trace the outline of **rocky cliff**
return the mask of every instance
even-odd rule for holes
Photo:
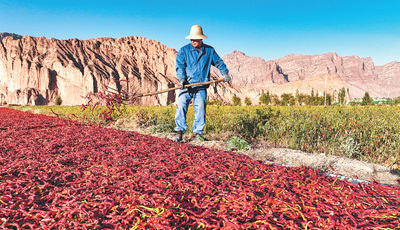
[[[15,40],[10,37],[4,38],[0,44],[0,79],[1,95],[8,103],[25,104],[50,104],[56,96],[60,96],[66,105],[73,105],[86,103],[84,97],[90,92],[103,92],[110,88],[121,90],[132,91],[136,89],[158,90],[161,86],[174,84],[174,64],[172,60],[176,54],[175,50],[167,48],[158,42],[139,37],[129,37],[116,39],[108,38],[99,38],[82,41],[77,39],[64,40],[48,39],[41,37],[37,38],[25,36],[19,40]],[[154,98],[145,98],[143,103],[156,104],[159,102],[153,102]],[[161,95],[161,99],[168,100],[172,95]]]
[[[0,94],[1,100],[14,104],[53,104],[56,96],[60,96],[64,105],[74,105],[86,103],[85,96],[90,92],[103,92],[115,90],[137,94],[156,91],[173,87],[178,84],[175,73],[175,59],[177,52],[173,49],[167,47],[156,41],[140,37],[127,37],[115,39],[111,38],[100,38],[85,40],[72,39],[66,40],[59,40],[51,38],[23,36],[20,40],[12,37],[6,37],[0,41]],[[147,97],[143,97],[135,102],[147,105],[165,105],[175,101],[176,96],[174,91],[171,92]],[[224,84],[218,84],[219,87],[211,86],[210,97],[222,98],[225,93],[233,90],[226,90]]]
[[[0,101],[15,104],[29,104],[40,105],[53,104],[56,97],[60,95],[64,105],[79,105],[87,102],[84,96],[91,92],[105,92],[109,91],[128,92],[135,94],[145,93],[167,89],[178,85],[175,72],[175,66],[176,50],[166,47],[157,41],[135,36],[115,39],[111,38],[99,38],[84,40],[73,39],[65,40],[49,39],[42,37],[19,36],[14,34],[0,34]],[[243,52],[235,51],[222,57],[228,67],[233,78],[233,88],[225,83],[212,84],[207,92],[210,100],[215,98],[227,102],[231,101],[233,94],[243,99],[248,96],[254,104],[258,104],[258,100],[262,93],[269,91],[275,94],[302,92],[310,94],[312,89],[317,92],[324,92],[324,85],[320,81],[325,81],[323,76],[329,76],[327,91],[331,94],[343,87],[348,89],[351,97],[362,97],[366,90],[373,96],[400,96],[400,62],[393,62],[383,66],[374,66],[372,58],[346,57],[341,57],[334,53],[310,56],[304,55],[290,55],[277,60],[266,61],[260,58],[246,56]],[[140,98],[137,103],[147,105],[166,105],[177,100],[176,90],[171,92]],[[219,77],[219,71],[214,68],[212,72],[213,78]]]

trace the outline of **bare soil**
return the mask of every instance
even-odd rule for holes
[[[254,159],[295,167],[300,166],[304,166],[319,170],[320,172],[325,173],[329,176],[336,176],[356,183],[361,182],[368,182],[374,180],[383,184],[400,185],[400,173],[384,166],[336,156],[331,156],[323,154],[313,154],[291,149],[274,147],[266,143],[258,143],[251,146],[250,150],[234,151],[246,155]],[[151,135],[162,138],[174,139],[175,133],[152,133],[153,127],[143,128],[139,127],[133,120],[125,119],[121,119],[114,124],[111,128],[123,130],[134,131],[144,134]],[[223,136],[208,136],[210,140],[202,141],[194,141],[194,134],[184,134],[183,142],[199,146],[227,151],[231,151],[225,141],[227,138]],[[228,136],[233,134],[223,134]]]

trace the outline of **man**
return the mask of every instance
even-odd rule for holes
[[[190,34],[186,38],[191,40],[191,43],[184,46],[179,50],[176,60],[176,67],[177,77],[182,88],[179,93],[175,118],[176,127],[174,129],[177,133],[175,141],[180,143],[183,139],[183,134],[186,130],[187,126],[186,119],[189,103],[193,98],[193,103],[195,115],[193,126],[193,131],[196,135],[196,140],[205,140],[202,136],[204,134],[203,129],[205,125],[206,102],[207,96],[206,90],[209,86],[209,84],[186,88],[185,85],[195,83],[210,81],[210,69],[212,65],[218,68],[223,76],[224,76],[225,82],[231,82],[231,77],[229,76],[229,72],[223,61],[212,47],[203,43],[203,39],[208,38],[203,33],[202,27],[198,25],[194,25],[191,27]]]

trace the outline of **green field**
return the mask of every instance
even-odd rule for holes
[[[212,137],[224,134],[234,135],[250,143],[255,143],[262,140],[275,146],[296,149],[311,153],[322,153],[356,159],[379,164],[395,169],[399,169],[400,161],[399,153],[400,145],[400,106],[332,106],[326,107],[318,106],[207,106],[207,124],[205,130],[206,134]],[[173,132],[175,107],[171,105],[154,107],[138,106],[131,106],[121,107],[119,111],[114,111],[112,119],[127,118],[134,120],[142,127],[152,127],[154,132]],[[14,106],[13,108],[26,111],[51,115],[57,114],[61,118],[78,120],[88,122],[106,124],[107,120],[99,118],[100,113],[105,107],[96,108],[92,111],[89,107],[82,112],[80,106]],[[194,115],[193,109],[190,105],[188,115],[188,128],[187,132],[191,132],[192,123]]]

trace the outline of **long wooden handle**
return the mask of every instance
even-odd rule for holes
[[[182,86],[179,86],[171,88],[165,90],[159,91],[149,93],[139,94],[132,97],[138,97],[149,96],[163,93],[176,90],[182,88]],[[224,81],[223,77],[222,79],[219,79],[206,82],[203,82],[188,84],[184,86],[187,87],[202,85],[205,85],[219,82]]]

